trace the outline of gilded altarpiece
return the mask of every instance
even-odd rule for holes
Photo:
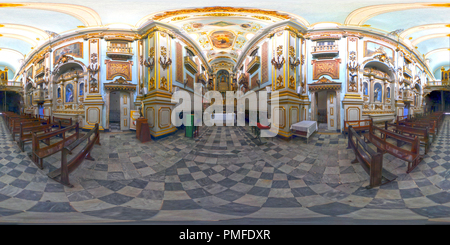
[[[394,119],[395,110],[393,105],[392,92],[394,87],[388,74],[382,71],[372,68],[364,68],[362,87],[364,101],[363,106],[363,116],[371,118],[375,121],[382,120],[389,120]]]

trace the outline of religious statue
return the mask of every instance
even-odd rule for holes
[[[382,101],[381,97],[382,97],[381,91],[382,93],[381,88],[379,84],[376,84],[374,87],[374,100],[381,102]]]
[[[140,115],[140,119],[141,118],[145,117],[143,115],[144,104],[142,100],[141,103],[139,110]]]
[[[66,102],[73,102],[73,86],[70,84],[69,84],[66,89]]]

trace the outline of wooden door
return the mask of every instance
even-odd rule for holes
[[[130,100],[129,93],[121,92],[120,95],[120,124],[121,130],[129,130],[130,126]]]
[[[336,92],[334,91],[328,91],[327,94],[327,118],[328,130],[336,130],[337,128],[337,120],[336,96]]]

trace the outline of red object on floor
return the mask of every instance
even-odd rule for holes
[[[257,127],[260,129],[270,129],[270,126],[264,126],[259,123],[257,123]]]

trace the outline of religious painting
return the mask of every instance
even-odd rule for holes
[[[193,23],[192,26],[194,28],[202,28],[204,25],[201,23]]]
[[[377,102],[382,102],[382,87],[380,83],[375,83],[374,88],[374,101]]]
[[[244,24],[239,25],[243,28],[250,28],[251,26],[251,24],[246,23]]]
[[[33,68],[31,67],[27,70],[26,75],[27,73],[27,78],[30,77],[34,76],[33,75]]]
[[[73,92],[74,94],[73,86],[72,84],[68,84],[66,87],[66,102],[71,102],[75,101],[73,99]]]
[[[235,38],[235,36],[232,32],[226,31],[216,31],[211,34],[210,37],[212,45],[216,48],[224,49],[229,48],[233,45],[233,42]]]
[[[70,55],[76,57],[83,58],[83,49],[82,42],[78,42],[76,43],[70,44],[63,47],[57,49],[53,52],[54,60],[54,64],[56,64],[56,63],[62,55]]]
[[[394,59],[394,51],[386,46],[373,42],[369,41],[365,41],[364,46],[364,57],[370,57],[376,54],[379,54],[386,53],[386,55],[390,60],[391,63],[393,63]]]

